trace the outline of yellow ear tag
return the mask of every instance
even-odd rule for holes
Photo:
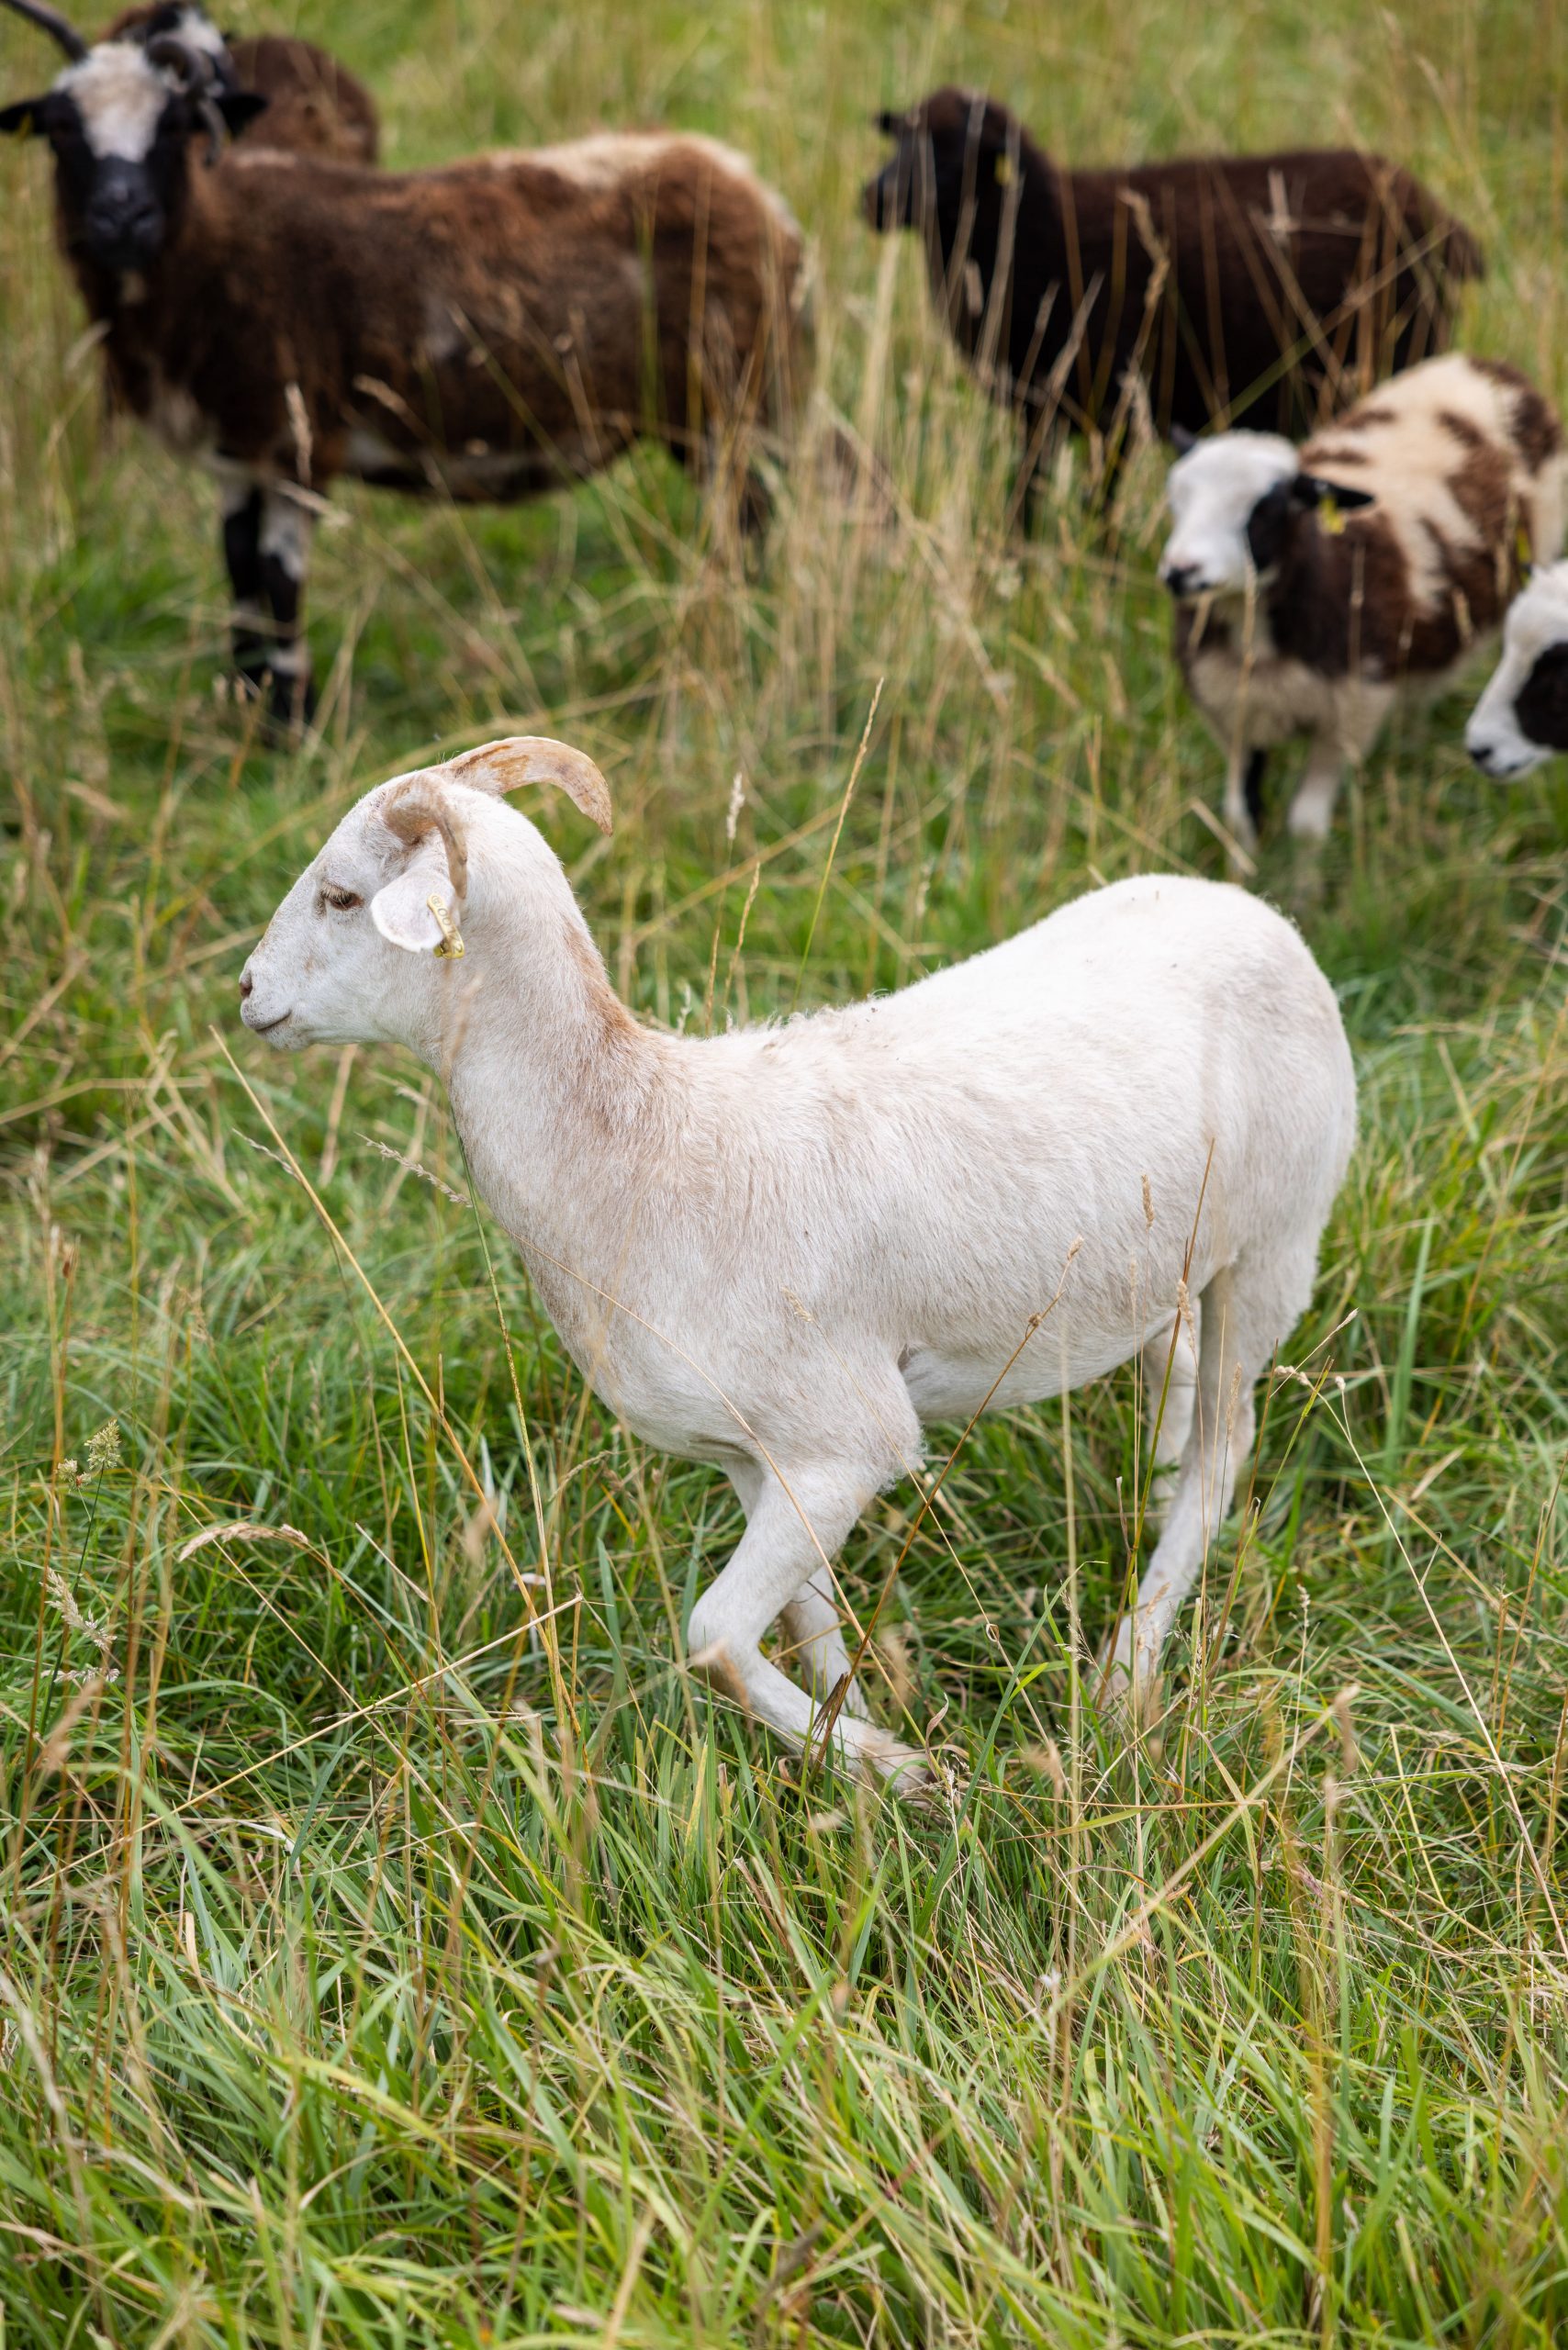
[[[1012,184],[1014,176],[1014,167],[1011,156],[1004,152],[997,155],[994,170],[995,181],[998,185],[1005,187]]]
[[[1529,532],[1522,522],[1518,527],[1516,536],[1516,554],[1518,565],[1523,571],[1529,572],[1533,566],[1533,550]]]
[[[465,953],[464,942],[448,909],[434,894],[427,896],[427,905],[436,920],[442,934],[442,942],[431,951],[436,957],[461,958]]]
[[[1344,512],[1333,496],[1326,496],[1319,501],[1317,511],[1321,527],[1327,535],[1338,535],[1343,532],[1345,525]]]

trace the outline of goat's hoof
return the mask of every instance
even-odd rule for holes
[[[1159,1675],[1153,1659],[1133,1660],[1114,1652],[1103,1652],[1095,1697],[1096,1709],[1108,1729],[1127,1739],[1152,1727],[1161,1715]]]
[[[935,1802],[939,1785],[936,1772],[927,1754],[897,1740],[885,1731],[870,1730],[857,1744],[857,1752],[867,1777],[874,1778],[902,1800],[919,1807],[931,1807]]]

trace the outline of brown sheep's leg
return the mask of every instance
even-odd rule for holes
[[[262,488],[247,476],[222,484],[222,531],[224,555],[232,596],[231,641],[233,665],[245,692],[259,698],[266,679],[270,626],[267,619],[260,540],[263,503]]]
[[[308,643],[299,624],[313,523],[302,501],[276,489],[266,492],[260,538],[263,580],[273,620],[265,666],[270,675],[268,722],[281,737],[294,739],[312,722],[316,702]]]

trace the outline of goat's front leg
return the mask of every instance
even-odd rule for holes
[[[308,645],[301,628],[301,613],[313,527],[311,516],[301,499],[275,487],[265,492],[260,534],[262,580],[272,616],[272,638],[265,661],[271,675],[269,718],[279,733],[293,737],[310,723],[317,707]]]
[[[761,1639],[782,1612],[803,1604],[815,1636],[824,1633],[823,1595],[815,1586],[879,1483],[856,1469],[823,1469],[788,1477],[767,1473],[750,1504],[746,1529],[733,1557],[692,1609],[687,1638],[690,1665],[799,1750],[823,1732],[822,1705],[761,1654]],[[839,1758],[867,1775],[885,1777],[905,1794],[917,1791],[928,1776],[923,1756],[844,1708],[832,1734]]]
[[[850,1660],[832,1588],[830,1570],[821,1566],[782,1609],[788,1660],[820,1703],[830,1700],[842,1679],[849,1683],[843,1700],[843,1710],[854,1718],[866,1718],[867,1707],[857,1684],[850,1676]]]

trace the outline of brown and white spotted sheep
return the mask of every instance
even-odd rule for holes
[[[237,605],[234,655],[244,678],[267,690],[273,722],[292,731],[314,708],[300,610],[313,520],[338,477],[458,500],[516,501],[596,473],[638,438],[655,438],[753,517],[767,497],[755,460],[787,444],[810,364],[804,240],[784,204],[729,147],[682,133],[601,134],[551,148],[476,156],[440,169],[393,174],[239,143],[215,169],[209,161],[213,116],[248,121],[257,102],[223,87],[208,60],[163,37],[102,43],[73,61],[42,95],[0,110],[0,130],[47,136],[55,154],[58,230],[102,344],[113,393],[174,451],[212,466],[223,485],[225,548]]]
[[[1500,363],[1450,353],[1392,380],[1299,448],[1277,436],[1235,431],[1197,442],[1172,465],[1167,488],[1172,523],[1159,574],[1175,599],[1175,648],[1185,679],[1226,754],[1225,820],[1243,846],[1253,841],[1269,749],[1297,735],[1308,738],[1307,766],[1288,813],[1291,832],[1310,840],[1326,837],[1345,766],[1364,760],[1402,688],[1439,689],[1499,625],[1529,563],[1554,558],[1563,542],[1564,481],[1562,424],[1550,404],[1518,370]]]
[[[975,92],[944,87],[905,111],[877,118],[896,151],[862,192],[864,215],[879,231],[911,229],[922,237],[935,308],[992,397],[1017,413],[1029,466],[1053,425],[1105,437],[1114,458],[1138,378],[1158,433],[1240,426],[1301,435],[1385,376],[1448,349],[1459,287],[1484,266],[1474,239],[1410,173],[1378,154],[1343,149],[1188,156],[1112,168],[1066,168],[1050,159],[1008,106]]]

